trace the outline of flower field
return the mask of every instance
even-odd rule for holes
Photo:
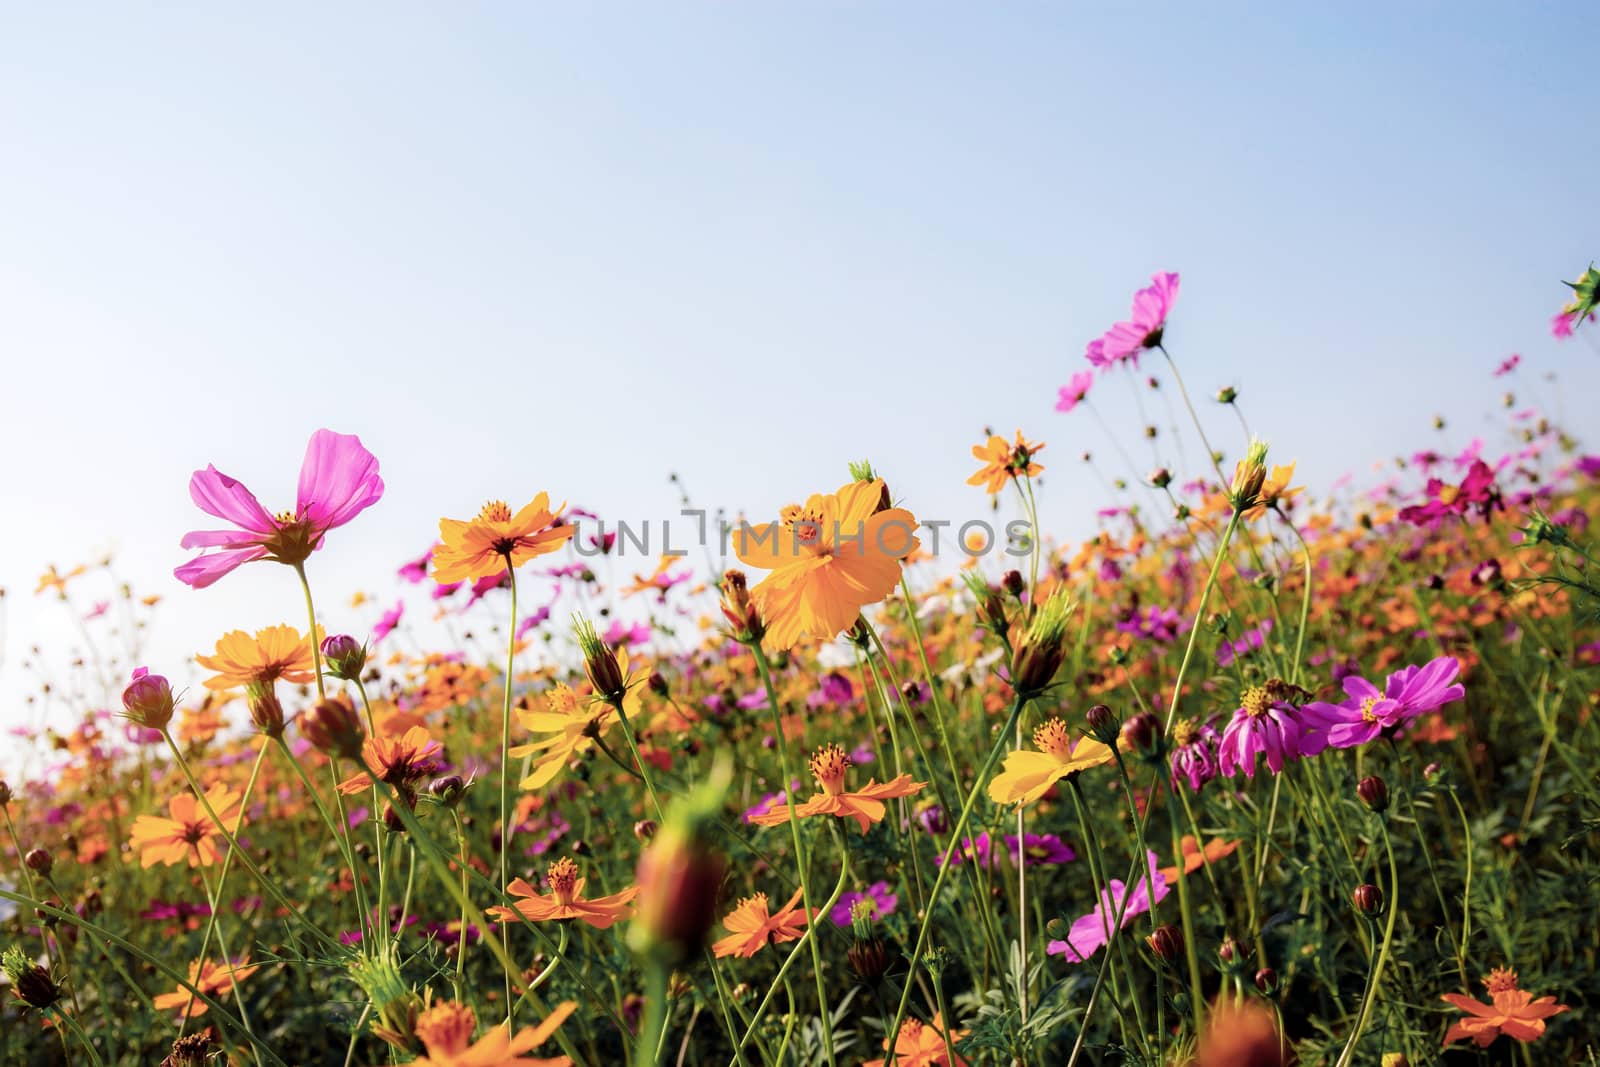
[[[1377,486],[1301,486],[1292,459],[1271,450],[1272,418],[1232,391],[1192,397],[1182,378],[1180,277],[1164,272],[1135,294],[1130,315],[1092,341],[1055,408],[1083,440],[1100,391],[1162,389],[1182,400],[1190,469],[1129,470],[1087,541],[1066,544],[1036,522],[1051,467],[1075,462],[1047,424],[983,436],[964,471],[975,506],[1014,520],[987,546],[929,526],[886,469],[821,470],[772,521],[736,522],[708,552],[642,559],[565,485],[506,485],[506,499],[417,532],[418,557],[399,561],[383,615],[319,597],[319,548],[362,535],[363,516],[406,471],[383,467],[356,435],[320,429],[306,447],[295,501],[258,501],[244,481],[206,465],[189,480],[198,530],[173,530],[175,574],[193,597],[227,598],[234,570],[272,567],[282,586],[280,625],[223,633],[196,657],[204,684],[175,693],[179,664],[144,661],[134,635],[153,601],[107,583],[101,564],[49,568],[35,593],[82,623],[112,610],[127,622],[75,668],[116,676],[101,700],[52,715],[38,772],[2,783],[0,1064],[340,1065],[1138,1065],[1600,1064],[1600,587],[1589,521],[1600,506],[1600,462],[1578,434],[1507,394],[1492,435],[1462,453],[1409,452]],[[1551,328],[1579,353],[1593,324],[1600,274],[1589,268]],[[1230,439],[1207,440],[1192,404],[1230,408]],[[1515,388],[1520,357],[1480,370]]]

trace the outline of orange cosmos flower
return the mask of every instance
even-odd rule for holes
[[[1203,865],[1214,864],[1234,852],[1240,844],[1237,840],[1230,842],[1215,837],[1206,844],[1202,853],[1194,836],[1185,834],[1182,838],[1180,848],[1183,858],[1185,874],[1193,873]],[[1178,867],[1174,866],[1162,868],[1158,871],[1170,884],[1176,882],[1179,876]]]
[[[517,721],[530,732],[546,734],[550,736],[509,749],[509,755],[517,759],[541,752],[530,773],[519,785],[523,790],[541,789],[550,783],[570,759],[592,747],[595,737],[602,736],[610,726],[613,707],[599,700],[586,706],[568,685],[556,685],[545,693],[546,711],[537,712],[519,707],[516,712]]]
[[[1548,1017],[1570,1010],[1568,1006],[1556,1004],[1553,995],[1533,999],[1532,994],[1519,988],[1517,972],[1497,967],[1483,982],[1493,1001],[1489,1005],[1460,994],[1444,994],[1441,998],[1469,1015],[1451,1026],[1444,1039],[1445,1046],[1469,1036],[1480,1047],[1486,1047],[1502,1034],[1529,1043],[1544,1033]]]
[[[973,446],[972,455],[984,465],[966,481],[968,485],[983,486],[991,496],[1003,491],[1009,480],[1039,475],[1045,469],[1033,460],[1034,455],[1045,447],[1044,443],[1027,443],[1020,429],[1016,433],[1014,446],[998,435],[990,436],[986,444]]]
[[[216,642],[215,656],[195,655],[198,664],[217,673],[203,684],[209,689],[220,690],[243,687],[252,683],[269,684],[280,679],[295,684],[309,684],[315,680],[314,663],[309,640],[291,625],[277,625],[260,630],[253,636],[241,630],[231,631]]]
[[[1093,738],[1083,737],[1074,744],[1064,723],[1059,718],[1052,718],[1034,730],[1033,740],[1039,751],[1018,750],[1006,755],[1002,772],[991,781],[987,793],[995,803],[1029,804],[1048,793],[1058,781],[1070,774],[1111,762],[1115,755],[1110,747]]]
[[[508,565],[515,568],[530,559],[556,550],[575,534],[575,527],[558,523],[564,503],[552,513],[548,506],[548,494],[541,492],[533,501],[514,515],[503,501],[492,501],[485,505],[477,517],[469,521],[440,519],[441,543],[433,551],[434,579],[442,584],[493,576],[504,572]]]
[[[542,921],[579,919],[598,929],[605,929],[631,913],[631,903],[640,890],[635,886],[609,896],[588,900],[583,897],[585,879],[578,877],[576,864],[569,857],[561,857],[548,866],[546,881],[551,893],[542,896],[522,878],[515,879],[508,888],[509,893],[522,899],[515,902],[515,909],[499,906],[488,908],[488,914],[501,922],[513,921],[520,916],[534,922]]]
[[[221,829],[192,794],[185,793],[173,797],[169,803],[170,818],[148,815],[139,815],[133,824],[130,846],[141,854],[141,867],[148,868],[158,863],[172,867],[186,858],[191,866],[209,866],[221,860],[221,851],[212,838],[222,836]],[[206,791],[206,800],[229,831],[236,835],[243,822],[242,796],[217,783]]]
[[[844,784],[845,774],[852,764],[841,747],[835,744],[820,748],[809,762],[813,775],[823,791],[794,809],[799,817],[822,814],[855,819],[862,832],[867,832],[871,823],[881,820],[887,812],[883,800],[912,795],[925,787],[927,782],[914,782],[910,774],[902,774],[888,782],[880,784],[871,779],[866,785],[855,791],[845,791]],[[764,814],[751,817],[750,822],[760,825],[775,825],[788,820],[790,804],[777,804]]]
[[[188,980],[191,986],[215,999],[229,992],[236,981],[241,981],[257,971],[260,965],[248,966],[249,956],[246,952],[236,963],[220,965],[211,960],[190,962],[188,970]],[[152,1001],[153,1008],[161,1011],[176,1009],[180,1014],[192,1018],[205,1014],[209,1006],[186,987],[179,986],[176,991],[155,996]]]
[[[1293,1058],[1285,1053],[1286,1046],[1278,1030],[1274,1013],[1259,1000],[1224,996],[1216,1001],[1207,1017],[1205,1031],[1200,1038],[1194,1067],[1285,1067]]]
[[[427,1053],[411,1062],[418,1067],[572,1067],[569,1057],[545,1058],[522,1056],[551,1038],[564,1020],[576,1009],[576,1002],[561,1002],[538,1027],[523,1029],[513,1038],[506,1023],[495,1025],[477,1042],[472,1041],[478,1020],[471,1007],[453,1001],[437,1004],[418,1015],[413,1030],[426,1048]]]
[[[797,907],[803,895],[799,889],[777,913],[770,912],[766,893],[757,893],[742,899],[737,907],[723,919],[723,924],[731,933],[713,944],[714,955],[719,958],[732,955],[748,958],[764,946],[798,940],[804,933],[809,922],[806,910]]]
[[[803,507],[791,504],[780,512],[780,522],[739,527],[733,534],[737,557],[748,566],[772,572],[749,592],[767,626],[767,637],[772,648],[789,649],[806,637],[831,639],[853,624],[863,608],[886,597],[900,580],[901,561],[920,545],[913,533],[918,521],[905,508],[881,508],[887,492],[881,479],[845,484],[835,494],[811,494]]]
[[[949,1058],[942,1015],[936,1013],[931,1024],[925,1025],[915,1019],[908,1018],[902,1024],[895,1038],[893,1060],[900,1067],[966,1067],[967,1061],[958,1055],[953,1061]],[[967,1031],[951,1030],[949,1034],[949,1047],[967,1036]],[[885,1067],[885,1058],[865,1062],[862,1067]],[[889,1050],[889,1042],[885,1038],[884,1048]]]
[[[380,780],[397,789],[409,789],[418,779],[434,774],[440,767],[435,757],[442,751],[442,744],[431,739],[425,727],[413,726],[398,736],[371,736],[363,743],[362,752],[364,763],[378,772]],[[338,785],[339,792],[347,795],[370,789],[373,783],[369,774],[361,771]]]

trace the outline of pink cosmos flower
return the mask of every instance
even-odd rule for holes
[[[404,601],[397,601],[392,608],[382,614],[373,629],[372,644],[377,644],[385,638],[398,626],[404,611]]]
[[[1161,343],[1166,320],[1175,302],[1179,287],[1179,274],[1165,271],[1152,276],[1152,285],[1138,291],[1134,297],[1131,320],[1116,323],[1100,338],[1090,343],[1086,350],[1086,357],[1092,365],[1105,369],[1122,362],[1137,363],[1139,353]]]
[[[1084,401],[1091,387],[1093,380],[1092,372],[1085,371],[1073,374],[1068,384],[1060,387],[1059,396],[1055,409],[1060,412],[1067,413]]]
[[[1095,909],[1074,921],[1066,939],[1049,941],[1046,953],[1064,955],[1069,962],[1084,962],[1108,943],[1109,934],[1115,926],[1118,908],[1123,909],[1121,925],[1124,929],[1139,916],[1146,914],[1170,892],[1166,879],[1159,871],[1159,857],[1153,852],[1147,852],[1148,878],[1141,876],[1130,894],[1124,882],[1112,878]]]
[[[210,466],[193,474],[189,495],[204,512],[234,524],[239,529],[191,531],[181,541],[183,548],[221,549],[212,553],[202,553],[174,570],[177,578],[195,588],[205,588],[244,563],[265,558],[296,566],[321,546],[326,532],[345,524],[381,498],[384,486],[378,472],[378,460],[361,445],[358,437],[321,429],[311,436],[299,476],[296,509],[276,516],[269,514],[243,484]]]
[[[1515,370],[1522,360],[1520,354],[1513,354],[1500,363],[1494,372],[1493,376],[1498,377],[1508,374]]]
[[[1475,508],[1487,523],[1493,511],[1505,509],[1500,492],[1495,483],[1494,469],[1478,459],[1473,459],[1471,468],[1459,486],[1452,486],[1436,478],[1430,478],[1425,489],[1427,499],[1425,503],[1404,508],[1397,514],[1400,519],[1418,526],[1432,525],[1449,515],[1464,516]]]
[[[1455,657],[1441,656],[1422,666],[1412,665],[1390,674],[1382,691],[1365,679],[1354,675],[1342,680],[1347,699],[1339,704],[1312,702],[1300,708],[1302,724],[1301,751],[1303,755],[1315,755],[1328,747],[1347,748],[1367,743],[1388,731],[1396,731],[1411,719],[1464,697],[1464,687],[1455,681],[1461,665]]]
[[[1242,696],[1241,704],[1225,727],[1218,748],[1218,765],[1222,774],[1230,777],[1242,772],[1253,779],[1258,756],[1265,754],[1268,766],[1273,773],[1280,773],[1285,762],[1300,757],[1301,726],[1295,706],[1276,693],[1270,685],[1249,687]]]

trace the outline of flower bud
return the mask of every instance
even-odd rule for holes
[[[1157,958],[1166,963],[1173,963],[1181,957],[1184,951],[1184,941],[1182,933],[1178,928],[1169,924],[1164,924],[1156,928],[1146,939],[1146,943]]]
[[[1219,389],[1215,396],[1216,401],[1221,404],[1232,404],[1236,401],[1238,394],[1236,389],[1230,386],[1226,386]]]
[[[1123,741],[1129,749],[1148,755],[1157,755],[1162,740],[1163,730],[1160,720],[1150,712],[1140,712],[1125,722],[1121,728],[1120,735]]]
[[[1036,612],[1015,651],[1011,666],[1011,682],[1018,696],[1024,698],[1035,696],[1051,684],[1065,657],[1068,620],[1076,605],[1062,587],[1058,587]]]
[[[1257,439],[1252,439],[1244,459],[1237,463],[1229,493],[1229,501],[1236,512],[1248,511],[1259,503],[1259,496],[1267,475],[1265,464],[1267,445]]]
[[[637,840],[644,843],[650,842],[656,835],[659,825],[652,819],[641,819],[634,824],[634,834]]]
[[[276,694],[275,683],[270,681],[260,682],[253,680],[246,687],[247,704],[252,722],[264,736],[275,739],[281,737],[285,724],[284,710]]]
[[[648,679],[648,689],[658,697],[665,698],[669,696],[669,687],[666,678],[658,672],[652,671]]]
[[[1014,597],[1020,597],[1025,590],[1025,583],[1020,571],[1013,569],[1005,572],[1002,578],[1001,584],[1006,593]]]
[[[1372,916],[1381,912],[1384,906],[1384,897],[1382,891],[1376,886],[1368,883],[1364,883],[1356,887],[1352,892],[1352,903],[1356,910],[1364,915]]]
[[[1276,971],[1269,967],[1258,969],[1254,977],[1254,983],[1259,991],[1264,995],[1271,995],[1277,990],[1278,977]]]
[[[1218,950],[1218,955],[1223,963],[1231,965],[1242,960],[1243,954],[1242,948],[1234,938],[1230,936],[1225,937]]]
[[[1172,483],[1172,474],[1167,468],[1158,468],[1149,474],[1148,481],[1151,486],[1157,489],[1165,489]]]
[[[428,792],[436,801],[447,808],[454,808],[464,797],[469,784],[459,775],[451,774],[434,779],[428,786]]]
[[[1382,1055],[1380,1063],[1380,1067],[1410,1067],[1410,1062],[1407,1056],[1401,1052],[1389,1052]]]
[[[33,962],[18,948],[14,946],[6,950],[3,959],[3,968],[18,998],[31,1007],[42,1010],[52,1006],[61,998],[61,993],[49,971]]]
[[[1389,796],[1386,784],[1380,776],[1372,775],[1361,779],[1356,786],[1356,790],[1358,797],[1367,808],[1376,813],[1383,813],[1388,806]]]
[[[1090,730],[1097,733],[1106,729],[1114,724],[1114,715],[1109,706],[1102,704],[1097,704],[1090,707],[1085,715]]]
[[[730,626],[729,635],[736,641],[746,644],[759,643],[766,633],[766,627],[750,595],[745,574],[738,569],[729,569],[724,575],[720,584],[722,593],[721,609]]]
[[[657,950],[670,962],[682,962],[698,954],[715,920],[719,889],[725,872],[725,862],[698,833],[687,832],[682,825],[674,823],[659,831],[640,859],[636,877],[640,888],[636,918],[628,939],[637,950]]]
[[[853,972],[864,982],[875,983],[886,974],[893,962],[893,954],[883,939],[874,935],[864,939],[856,940],[847,951],[847,960]]]
[[[1046,923],[1045,930],[1047,937],[1053,940],[1065,940],[1071,931],[1071,925],[1061,918],[1057,916]]]
[[[8,783],[0,779],[0,808],[8,806],[14,795],[12,790]]]
[[[627,683],[619,651],[611,648],[601,639],[591,622],[580,617],[575,620],[574,632],[581,652],[584,658],[586,673],[597,696],[609,703],[620,703],[626,695]]]
[[[331,673],[342,680],[354,682],[359,680],[364,669],[367,656],[367,649],[350,635],[340,634],[325,638],[321,646],[321,651]]]
[[[174,700],[168,680],[164,676],[150,674],[145,666],[133,670],[131,681],[124,691],[122,697],[126,718],[135,723],[148,729],[165,730],[174,713]]]
[[[49,877],[53,868],[53,859],[50,853],[42,848],[35,848],[28,851],[24,858],[25,865],[31,870],[47,878]]]
[[[318,750],[329,756],[353,760],[360,760],[364,734],[360,719],[352,706],[336,698],[319,702],[315,707],[301,715],[299,719],[300,733]]]

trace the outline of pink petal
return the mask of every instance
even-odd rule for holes
[[[267,549],[261,545],[252,548],[228,550],[199,556],[176,568],[174,572],[175,577],[196,589],[207,587],[242,564],[262,558],[267,554]]]
[[[181,542],[181,547],[186,549],[219,547],[234,548],[245,548],[259,543],[260,535],[251,536],[249,531],[234,530],[192,531],[184,536]]]
[[[299,476],[297,514],[323,531],[343,525],[381,498],[385,486],[378,474],[378,460],[360,444],[359,436],[339,434],[326,429],[318,429],[310,440]]]
[[[269,534],[277,529],[275,522],[247,488],[238,481],[216,470],[215,466],[210,465],[204,470],[195,472],[190,481],[190,495],[195,504],[207,513],[256,533]]]

